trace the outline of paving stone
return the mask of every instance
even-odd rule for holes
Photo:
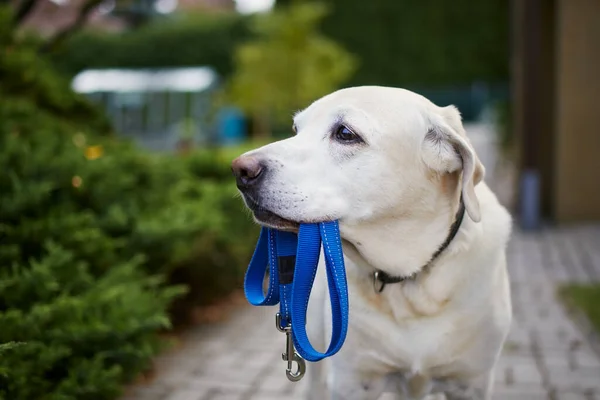
[[[579,368],[576,370],[566,368],[548,367],[548,375],[553,386],[560,390],[567,391],[578,391],[593,390],[600,391],[600,369],[596,368]]]
[[[546,368],[555,369],[574,369],[577,367],[574,362],[574,358],[569,352],[565,351],[563,354],[549,353],[543,353],[543,364]]]
[[[124,399],[133,399],[156,400],[162,400],[168,393],[168,389],[164,387],[152,385],[153,386],[145,386],[133,388],[124,396]]]
[[[298,395],[285,395],[285,397],[282,397],[281,395],[269,393],[257,393],[255,394],[248,399],[251,400],[305,400],[304,396]]]
[[[577,365],[581,367],[600,368],[600,358],[593,351],[591,352],[578,351],[574,355],[575,360]]]
[[[533,360],[531,362],[525,363],[515,363],[510,366],[510,377],[505,384],[518,386],[523,385],[537,385],[541,387],[542,383],[542,377],[540,372],[537,366]],[[507,372],[507,377],[509,376]]]
[[[224,389],[241,392],[250,390],[254,384],[256,379],[255,377],[245,377],[241,374],[235,375],[229,372],[225,372],[221,373],[217,370],[210,374],[200,375],[189,382],[189,388],[201,389],[212,388]]]
[[[554,399],[559,400],[588,400],[588,396],[587,398],[583,393],[579,392],[577,393],[573,392],[561,393],[559,392],[554,395]]]
[[[495,387],[493,399],[496,400],[548,400],[548,394],[542,387],[529,385],[509,386],[498,385]]]
[[[193,379],[193,376],[187,374],[183,375],[172,374],[166,375],[161,374],[155,378],[154,384],[159,385],[169,390],[178,389],[185,389]]]
[[[206,396],[206,391],[202,391],[190,389],[180,390],[174,391],[165,397],[164,400],[201,400]]]
[[[216,393],[208,398],[207,400],[244,400],[248,397],[243,396],[242,394],[222,393]]]
[[[260,380],[258,388],[259,388],[259,391],[282,394],[285,393],[292,393],[297,383],[293,383],[288,380],[284,375],[284,371],[279,369],[277,374],[272,373],[267,375]]]

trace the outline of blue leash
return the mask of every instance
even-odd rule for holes
[[[338,223],[334,221],[315,224],[300,224],[299,234],[262,228],[256,248],[245,277],[245,293],[248,300],[252,305],[263,306],[280,304],[280,310],[276,317],[277,329],[287,334],[286,352],[282,358],[289,363],[285,374],[292,381],[299,381],[305,373],[304,360],[315,362],[336,354],[342,346],[347,335],[349,304],[345,269]],[[330,345],[324,353],[319,352],[311,345],[306,332],[306,321],[308,302],[317,270],[322,242],[324,250],[332,313],[332,335]],[[269,272],[269,284],[265,295],[263,289],[263,282],[267,268]],[[296,373],[292,369],[292,362],[299,364]]]

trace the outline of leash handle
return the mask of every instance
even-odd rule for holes
[[[271,260],[276,260],[275,237],[275,232],[262,227],[257,245],[249,265],[245,276],[244,287],[246,298],[252,305],[257,306],[275,305],[279,303],[280,299],[280,293],[278,285],[279,277],[278,270]],[[265,277],[265,273],[267,268],[269,269],[269,283],[266,296],[263,291],[263,282]]]
[[[301,224],[298,236],[292,233],[262,228],[257,245],[246,274],[244,284],[246,297],[252,305],[259,306],[280,304],[280,312],[277,320],[279,330],[289,329],[297,352],[301,357],[309,361],[319,361],[338,352],[342,346],[347,334],[349,305],[345,269],[338,222]],[[307,306],[318,267],[321,245],[323,243],[332,314],[332,335],[329,347],[325,353],[318,352],[311,344],[306,331]],[[269,269],[269,282],[266,294],[262,291],[266,269]]]
[[[306,360],[315,362],[336,354],[342,346],[346,337],[348,326],[348,313],[349,309],[347,285],[339,228],[337,221],[317,224],[304,224],[300,226],[298,250],[292,295],[292,314],[294,343],[299,354]],[[306,331],[307,307],[318,266],[321,244],[322,240],[324,250],[332,316],[332,335],[330,343],[326,352],[322,353],[316,350],[311,344]]]

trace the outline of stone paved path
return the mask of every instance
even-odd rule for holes
[[[513,293],[514,321],[496,376],[496,399],[519,400],[600,400],[600,358],[593,350],[585,335],[570,319],[555,297],[556,286],[562,282],[600,280],[600,226],[581,226],[533,234],[515,233],[509,247],[509,266]],[[134,387],[124,400],[248,400],[301,399],[307,381],[293,385],[286,380],[280,355],[284,341],[283,335],[274,329],[274,308],[241,307],[225,324],[194,329],[185,336],[182,348],[159,358],[157,377],[149,385]]]
[[[552,400],[593,399],[600,400],[600,356],[593,350],[583,331],[571,321],[564,308],[556,299],[556,289],[559,284],[567,282],[586,282],[600,280],[600,225],[546,231],[534,234],[515,233],[509,247],[509,265],[514,313],[514,321],[496,377],[497,386],[496,399],[548,399]]]
[[[544,231],[534,234],[515,232],[509,246],[508,259],[513,298],[514,322],[496,376],[496,400],[600,400],[600,357],[593,350],[585,334],[569,318],[555,296],[557,285],[566,282],[600,281],[600,224]],[[134,387],[122,400],[248,400],[301,399],[307,380],[294,384],[287,381],[281,356],[285,338],[274,327],[274,307],[241,307],[226,323],[214,326],[200,327],[186,333],[182,348],[158,358],[158,374],[150,384]],[[486,180],[493,179],[497,160],[493,134],[488,125],[475,125],[465,127],[488,173]],[[490,184],[497,191],[500,187]]]

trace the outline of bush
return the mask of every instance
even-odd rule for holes
[[[247,39],[249,32],[246,17],[235,14],[220,14],[202,15],[193,14],[189,15],[179,15],[164,21],[157,21],[132,31],[115,34],[92,31],[85,31],[75,35],[52,55],[52,59],[59,69],[69,75],[73,75],[85,68],[148,68],[207,65],[212,67],[223,76],[227,76],[232,72],[233,62],[231,55],[235,46],[242,40]]]
[[[600,301],[600,283],[590,283],[588,284],[570,284],[562,286],[559,291],[559,294],[563,301],[565,301],[568,307],[585,317],[587,321],[595,330],[597,334],[600,334],[600,309],[598,305]]]
[[[49,114],[54,118],[63,119],[72,125],[81,124],[99,134],[107,134],[110,130],[108,118],[97,110],[87,99],[71,91],[67,80],[56,73],[45,60],[40,57],[37,45],[39,41],[37,38],[27,36],[18,41],[12,39],[10,15],[6,8],[0,8],[0,90],[4,100],[11,99],[36,107],[35,113],[40,112]]]
[[[475,81],[504,82],[509,78],[509,2],[505,0],[423,0],[419,1],[405,0],[366,1],[356,0],[320,0],[332,6],[334,10],[323,23],[323,32],[363,60],[349,85],[377,84],[393,86],[426,85],[431,87],[470,83]]]
[[[471,83],[475,81],[504,82],[509,79],[509,32],[510,2],[505,0],[457,0],[453,1],[439,0],[387,0],[373,1],[351,0],[318,0],[332,7],[333,11],[323,23],[323,32],[363,60],[349,84],[354,85],[376,84],[402,87],[415,85],[432,87]],[[286,6],[296,0],[277,0],[278,6]]]
[[[71,92],[68,87],[37,54],[32,42],[16,40],[8,30],[0,31],[0,221],[0,400],[111,399],[119,394],[121,385],[148,367],[150,359],[165,344],[157,338],[160,331],[170,326],[169,315],[174,299],[179,298],[176,309],[183,313],[189,306],[211,301],[240,286],[243,271],[252,251],[253,241],[247,238],[258,230],[245,215],[229,174],[228,161],[216,154],[201,152],[187,158],[148,154],[112,136],[103,116],[84,99]],[[184,302],[181,297],[185,288],[172,282],[188,283],[191,289]],[[5,27],[7,13],[0,7],[0,27]]]
[[[87,213],[101,231],[110,237],[107,245],[114,246],[120,257],[132,257],[140,252],[148,257],[143,267],[151,274],[162,273],[178,282],[193,286],[186,303],[204,303],[238,286],[253,245],[248,239],[257,229],[244,212],[241,202],[237,197],[229,165],[231,157],[224,158],[218,154],[201,151],[184,158],[146,154],[113,139],[99,139],[80,131],[65,128],[54,132],[48,122],[39,127],[28,127],[24,124],[36,120],[27,114],[20,131],[13,130],[13,134],[29,136],[28,146],[24,146],[22,138],[14,138],[15,145],[5,145],[3,155],[6,169],[33,186],[28,192],[38,193],[35,199],[13,199],[2,208],[10,215],[22,215],[32,211],[32,219],[44,217],[48,211],[60,207],[65,213],[79,211]],[[97,265],[104,259],[103,265],[110,265],[109,252],[88,255],[97,259]],[[85,152],[102,148],[102,157],[90,160],[86,159]],[[86,251],[87,237],[71,245],[80,252]],[[71,234],[60,227],[54,234],[65,234],[64,243],[71,243]],[[20,243],[28,238],[29,232],[24,232],[22,236],[14,237],[15,242]],[[6,196],[12,190],[7,175]],[[17,116],[6,116],[5,121],[16,121]],[[78,186],[73,188],[75,179]]]
[[[90,193],[83,186],[93,186],[92,181],[82,181],[97,176],[102,165],[86,159],[83,150],[74,145],[69,134],[73,125],[45,113],[32,103],[0,95],[0,187],[0,343],[18,342],[24,344],[4,350],[0,361],[0,399],[44,399],[113,398],[119,391],[119,385],[142,370],[159,347],[156,332],[169,326],[166,310],[180,288],[163,286],[161,278],[146,274],[143,265],[148,255],[127,247],[127,241],[115,234],[115,229],[127,219],[118,213],[120,205],[105,203],[100,214],[86,197]],[[107,143],[107,150],[119,146]]]
[[[386,0],[374,1],[352,0],[317,0],[328,6],[331,11],[320,26],[325,35],[356,56],[359,61],[358,69],[347,85],[375,84],[400,87],[416,85],[431,87],[471,83],[475,81],[494,82],[506,82],[509,78],[509,2],[502,0],[458,0],[454,1],[438,0]],[[136,31],[116,34],[84,32],[73,37],[53,58],[62,71],[72,74],[86,68],[109,67],[124,67],[128,68],[170,66],[211,65],[226,78],[231,74],[233,66],[233,49],[243,42],[252,39],[249,29],[250,18],[233,14],[212,14],[208,15],[178,16],[166,21],[156,21]],[[293,0],[278,0],[277,5],[283,7],[293,4]]]

